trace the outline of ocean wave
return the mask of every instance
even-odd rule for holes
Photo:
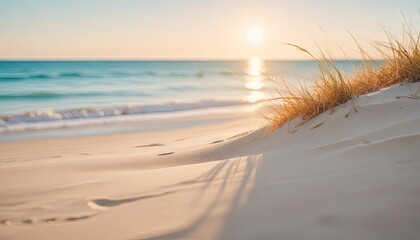
[[[137,92],[132,93],[118,92],[111,93],[105,92],[98,92],[76,93],[60,93],[48,92],[40,91],[37,91],[33,92],[24,93],[8,94],[0,94],[0,100],[27,99],[55,99],[60,98],[83,97],[89,97],[110,96],[114,96],[112,95],[120,96],[124,95],[125,96],[129,95],[138,96],[145,96],[148,94]]]
[[[32,79],[48,79],[52,77],[50,75],[42,74],[31,74],[33,75],[21,76],[0,76],[0,81],[13,81],[17,80]]]
[[[76,125],[78,126],[86,124],[99,124],[117,122],[121,122],[123,117],[126,121],[128,117],[142,116],[143,114],[158,113],[167,113],[201,109],[232,106],[246,103],[241,100],[201,100],[194,102],[171,102],[159,104],[130,105],[112,108],[87,108],[66,110],[62,111],[48,110],[30,111],[18,114],[9,114],[0,116],[0,132],[11,132],[27,130],[40,129],[61,128]]]
[[[244,72],[236,72],[220,70],[221,71],[210,71],[206,70],[192,71],[171,71],[167,72],[165,71],[161,71],[143,70],[145,71],[129,72],[102,72],[100,73],[66,72],[50,74],[40,74],[36,73],[23,75],[6,75],[0,76],[0,81],[18,81],[35,79],[42,80],[60,79],[73,78],[91,78],[114,77],[134,77],[149,76],[172,77],[177,78],[181,77],[192,78],[201,78],[204,76],[227,76],[236,75],[241,76],[245,74]]]
[[[75,72],[63,72],[65,73],[51,74],[37,74],[17,75],[6,75],[0,76],[0,81],[17,81],[22,80],[41,79],[52,79],[67,78],[96,77],[101,77],[100,75],[88,74],[79,73]]]
[[[28,99],[37,98],[53,98],[60,97],[60,94],[57,94],[49,92],[29,92],[31,93],[13,94],[0,94],[0,100],[17,99],[25,99],[30,98]]]
[[[97,75],[92,75],[79,73],[73,72],[75,73],[65,73],[57,74],[59,75],[55,78],[69,78],[86,77],[100,77]]]
[[[108,73],[108,76],[112,76],[117,77],[122,76],[120,77],[131,76],[150,76],[159,75],[159,73],[154,71],[144,70],[146,71],[136,72],[114,72]]]

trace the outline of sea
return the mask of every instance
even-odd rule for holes
[[[318,75],[316,64],[312,61],[279,61],[250,58],[250,59],[231,61],[0,61],[0,139],[2,134],[12,134],[24,131],[35,131],[91,125],[99,125],[130,121],[155,114],[190,113],[195,111],[218,110],[228,107],[255,104],[276,97],[276,87],[283,81],[294,84],[311,85]],[[361,61],[337,61],[338,66],[349,74],[359,67]]]

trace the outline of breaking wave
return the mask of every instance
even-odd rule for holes
[[[167,113],[209,108],[224,107],[244,104],[248,104],[241,100],[202,100],[193,102],[171,102],[159,104],[130,105],[111,108],[86,108],[65,110],[61,111],[49,110],[29,111],[24,113],[0,115],[0,133],[30,130],[48,129],[88,125],[97,125],[109,123],[125,122],[130,121],[130,118],[136,119],[141,116],[152,113]]]

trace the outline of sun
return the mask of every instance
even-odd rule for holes
[[[253,27],[255,28],[252,28],[247,31],[246,38],[249,43],[254,45],[259,44],[264,40],[264,36],[263,31],[259,28]]]

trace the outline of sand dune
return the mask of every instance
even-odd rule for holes
[[[394,86],[353,100],[355,108],[349,103],[339,107],[333,112],[326,112],[297,128],[297,119],[268,136],[261,119],[246,117],[242,114],[227,116],[203,116],[195,121],[211,121],[215,124],[186,127],[164,132],[155,131],[127,134],[0,143],[0,238],[5,239],[257,239],[420,239],[420,124],[419,83]],[[170,124],[164,120],[150,124]]]

